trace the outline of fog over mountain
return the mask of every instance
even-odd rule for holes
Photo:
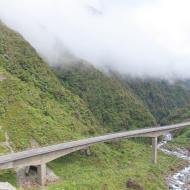
[[[66,63],[65,59],[69,59],[71,55],[84,59],[101,68],[111,68],[123,73],[131,74],[135,76],[168,77],[173,77],[190,78],[190,14],[189,10],[190,4],[189,0],[116,0],[23,0],[0,0],[0,19],[9,26],[21,33],[37,50],[50,64]]]

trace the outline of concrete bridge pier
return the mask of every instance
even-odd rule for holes
[[[157,162],[157,156],[158,142],[158,137],[152,137],[152,161],[155,165]]]
[[[37,166],[37,171],[38,179],[38,183],[43,186],[46,184],[46,163],[42,163],[42,164]]]
[[[22,169],[16,169],[16,181],[18,186],[20,187],[22,184],[21,179],[24,173]]]
[[[15,169],[16,171],[16,176],[17,184],[20,188],[26,181],[26,176],[29,174],[30,166],[26,166],[28,167],[17,168]],[[46,164],[44,163],[40,164],[42,165],[35,166],[33,166],[37,168],[37,182],[42,186],[44,186],[46,183],[47,178],[46,175],[47,175],[46,171],[47,173],[46,168]]]
[[[12,153],[0,156],[0,169],[9,169],[13,168],[16,169],[17,175],[17,180],[22,181],[23,172],[24,170],[24,174],[28,174],[30,169],[28,166],[37,166],[37,174],[38,180],[41,185],[45,185],[47,181],[46,163],[54,160],[60,157],[67,155],[71,153],[85,148],[95,144],[123,138],[144,137],[152,138],[152,159],[153,163],[157,163],[158,137],[169,132],[187,127],[190,127],[190,121],[182,123],[160,127],[146,128],[123,132],[114,133],[110,134],[87,138],[88,139],[77,140],[54,145],[46,146],[48,147],[35,148],[15,153]]]
[[[26,173],[26,167],[21,167],[23,168],[17,168],[15,169],[16,173],[16,178],[17,184],[19,187],[22,186],[23,182],[24,184]]]

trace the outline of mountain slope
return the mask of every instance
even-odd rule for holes
[[[158,123],[163,124],[163,123],[167,123],[166,119],[169,114],[176,109],[185,107],[188,104],[190,104],[190,91],[186,88],[184,88],[181,84],[177,82],[173,83],[169,83],[169,82],[165,80],[155,79],[136,79],[124,78],[126,79],[122,79],[128,88],[129,85],[130,87],[137,96],[139,96],[144,103],[149,109],[156,119]]]
[[[35,139],[38,143],[43,144],[57,142],[70,139],[82,137],[84,135],[91,135],[100,129],[94,117],[85,104],[78,96],[73,94],[62,86],[50,69],[47,64],[45,64],[32,47],[17,33],[13,32],[3,25],[1,23],[0,28],[0,75],[5,77],[5,80],[0,81],[0,101],[1,105],[0,118],[0,122],[3,130],[7,132],[13,145],[17,149],[22,149],[30,146],[30,140]]]
[[[189,121],[190,119],[190,105],[187,105],[182,108],[178,108],[172,111],[164,120],[168,124],[177,123],[185,121]],[[174,133],[175,137],[172,142],[171,144],[175,144],[174,143],[178,146],[179,145],[189,148],[190,144],[190,129],[188,128],[184,128],[186,129],[179,130]]]
[[[126,90],[120,83],[105,76],[100,72],[92,70],[91,77],[97,76],[97,81],[92,82],[89,77],[85,78],[89,71],[81,75],[79,69],[79,75],[84,78],[76,87],[76,94],[73,87],[71,92],[67,83],[61,82],[55,75],[44,61],[40,58],[36,52],[20,35],[0,24],[0,129],[0,154],[11,150],[2,146],[5,141],[9,143],[14,151],[30,147],[36,143],[40,145],[49,144],[104,133],[107,125],[110,131],[132,127],[138,127],[149,126],[154,122],[154,118],[138,99],[131,92]],[[139,144],[125,139],[122,141],[98,144],[90,147],[91,156],[82,155],[78,152],[64,157],[48,164],[61,178],[57,183],[47,185],[47,189],[84,190],[91,190],[95,189],[108,190],[127,190],[126,182],[131,178],[141,184],[146,189],[162,190],[167,189],[165,181],[165,176],[169,170],[180,163],[180,161],[159,152],[159,165],[154,165],[150,163],[150,159],[151,149],[149,145]],[[84,97],[89,94],[94,102],[94,106],[100,106],[100,113],[108,110],[106,115],[110,119],[114,118],[114,125],[108,120],[105,121],[98,117],[98,109],[92,110],[89,109],[89,101],[86,101]],[[16,185],[16,176],[14,170],[0,170],[0,181],[8,181]],[[83,88],[89,88],[90,93],[84,93],[85,96],[81,98],[77,95],[78,89]],[[87,85],[84,79],[88,79],[95,89]],[[95,93],[100,96],[93,98]],[[101,93],[97,94],[100,86]],[[71,82],[75,85],[76,79]],[[130,123],[124,125],[125,121]],[[99,101],[104,102],[103,106]],[[104,123],[103,128],[100,123]],[[115,106],[118,102],[119,107]],[[113,128],[118,126],[121,128]],[[112,106],[112,99],[114,104]]]
[[[155,125],[155,121],[153,117],[150,112],[146,109],[141,101],[130,90],[125,88],[119,81],[115,80],[110,76],[107,76],[100,71],[99,71],[92,66],[88,64],[82,63],[78,63],[61,68],[59,67],[55,69],[55,71],[63,84],[65,86],[74,93],[78,95],[88,104],[89,108],[94,115],[97,119],[103,126],[108,127],[112,130],[119,130],[139,128],[148,127]]]
[[[190,97],[189,82],[188,80],[182,81],[179,80],[172,83],[165,80],[157,79],[138,79],[126,77],[122,77],[117,74],[116,78],[122,81],[126,88],[130,87],[137,96],[143,101],[146,106],[154,116],[159,124],[163,125],[179,123],[184,121],[189,120],[190,116],[189,110],[190,104]],[[184,146],[190,146],[190,141],[189,139],[190,135],[190,131],[188,128],[183,130],[177,131],[175,133],[175,139],[171,142],[176,144],[180,144]]]

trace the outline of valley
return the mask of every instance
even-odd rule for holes
[[[72,65],[51,67],[41,58],[33,47],[19,34],[1,23],[0,26],[0,58],[0,153],[4,154],[11,151],[15,152],[31,148],[34,141],[40,146],[52,145],[53,144],[116,132],[152,127],[165,124],[174,124],[178,122],[188,121],[189,116],[190,94],[187,84],[182,81],[177,81],[173,83],[163,80],[152,80],[132,79],[129,77],[109,73],[99,70],[84,60],[76,59]],[[158,153],[158,165],[150,164],[151,147],[151,141],[147,138],[135,138],[133,139],[102,143],[90,147],[90,155],[81,154],[81,152],[76,152],[48,163],[48,167],[60,178],[57,182],[47,184],[47,189],[53,190],[57,189],[72,190],[120,190],[131,189],[127,185],[129,180],[133,180],[143,188],[149,190],[163,190],[168,188],[167,180],[167,176],[177,168],[184,166],[186,162],[179,158],[167,155],[160,151]],[[175,138],[170,143],[176,146],[182,146],[187,149],[190,145],[189,135],[190,129],[188,128],[173,133]],[[0,173],[0,181],[7,181],[19,188],[16,183],[16,174],[14,170],[2,170]],[[32,187],[26,187],[29,189],[41,189],[39,185]],[[5,142],[9,141],[8,146]]]

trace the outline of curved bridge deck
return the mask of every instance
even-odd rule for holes
[[[46,173],[45,164],[60,157],[65,155],[85,148],[91,145],[98,143],[124,138],[139,137],[152,137],[153,156],[152,157],[155,164],[157,161],[157,137],[165,134],[171,131],[181,129],[190,126],[190,122],[186,122],[178,124],[165,126],[161,127],[157,127],[141,129],[123,132],[113,133],[95,137],[88,138],[80,140],[72,141],[54,145],[38,148],[36,148],[15,153],[11,153],[6,155],[0,156],[0,169],[6,169],[13,168],[17,169],[33,165],[39,166],[39,174],[40,182],[42,185],[45,183],[45,179]]]

